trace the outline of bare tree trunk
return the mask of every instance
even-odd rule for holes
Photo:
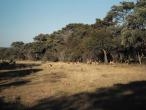
[[[140,65],[142,62],[141,60],[143,59],[141,57],[138,51],[138,60]]]
[[[103,49],[102,49],[104,53],[104,63],[108,63],[107,54],[107,52]]]

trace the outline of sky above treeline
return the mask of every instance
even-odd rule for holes
[[[9,47],[12,42],[17,41],[22,41],[26,43],[31,42],[32,42],[34,37],[39,34],[41,33],[48,34],[58,30],[70,23],[78,23],[91,24],[95,23],[95,18],[99,18],[101,19],[105,17],[106,13],[110,10],[111,6],[112,6],[119,3],[124,0],[0,0],[0,47]]]

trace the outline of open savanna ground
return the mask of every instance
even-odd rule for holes
[[[130,64],[131,65],[123,64],[115,64],[111,65],[107,64],[94,64],[74,63],[52,62],[48,62],[18,61],[15,66],[7,68],[2,68],[0,71],[0,101],[1,107],[0,105],[1,110],[22,110],[26,109],[35,110],[145,110],[146,108],[146,65]]]

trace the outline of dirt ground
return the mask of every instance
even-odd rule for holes
[[[69,102],[71,99],[69,100],[67,99],[77,95],[78,98],[73,104],[74,106],[74,103],[76,107],[76,104],[77,100],[82,99],[79,103],[83,103],[85,104],[84,108],[81,107],[82,106],[77,105],[77,110],[79,109],[79,107],[84,110],[85,108],[88,109],[92,110],[92,108],[97,108],[92,106],[90,109],[89,105],[90,104],[83,101],[87,100],[90,102],[90,99],[82,98],[83,97],[78,94],[85,93],[91,94],[99,90],[107,88],[120,87],[117,85],[127,85],[133,82],[135,82],[146,81],[146,65],[133,64],[127,65],[129,64],[94,64],[74,63],[52,62],[43,62],[25,61],[20,61],[16,63],[19,65],[14,68],[9,68],[0,70],[0,96],[1,100],[3,100],[8,103],[12,103],[13,102],[17,103],[17,101],[21,102],[21,104],[27,107],[34,107],[33,109],[43,110],[44,109],[42,108],[47,106],[44,103],[41,107],[39,106],[40,102],[43,103],[45,99],[47,99],[50,101],[48,103],[52,103],[50,100],[62,100],[67,101],[63,103]],[[71,107],[68,105],[63,105],[63,104],[60,106],[57,101],[57,106],[62,110],[66,107]],[[55,104],[52,104],[48,110],[60,110],[56,108],[55,109]],[[131,94],[131,91],[125,91],[121,94],[127,94],[125,95]],[[103,109],[103,106],[101,110],[111,110],[109,109]],[[4,105],[3,104],[3,109],[5,109]],[[118,90],[117,92],[114,93],[118,93]],[[119,89],[122,90],[124,89]],[[105,96],[107,95],[106,93]]]

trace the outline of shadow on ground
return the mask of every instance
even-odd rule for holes
[[[24,85],[30,82],[29,80],[25,80],[21,79],[22,80],[16,80],[11,82],[5,83],[0,83],[0,91],[7,88],[12,87]]]
[[[0,105],[1,109],[0,110],[18,110],[19,107],[19,110],[62,110],[146,110],[146,81],[135,81],[137,82],[132,82],[128,84],[119,84],[109,88],[105,88],[99,89],[96,91],[92,93],[86,92],[76,94],[69,96],[65,96],[57,97],[55,96],[40,100],[38,104],[30,108],[25,107],[25,106],[20,103],[7,103],[2,99],[0,100],[1,106]]]
[[[0,63],[0,70],[10,70],[15,69],[13,70],[18,69],[27,68],[31,68],[36,66],[40,66],[40,64],[31,63],[29,64],[16,64],[18,63],[14,64],[10,64],[6,62],[7,63]]]
[[[43,69],[26,69],[22,70],[11,70],[4,72],[0,72],[0,91],[2,91],[4,89],[11,87],[19,86],[27,84],[27,83],[31,81],[24,79],[23,80],[24,77],[29,75],[34,74],[37,72],[41,71]]]
[[[4,79],[2,80],[7,79],[18,77],[23,77],[28,75],[33,74],[42,70],[43,69],[25,69],[21,70],[16,70],[4,71],[0,72],[0,80]]]
[[[5,102],[3,98],[1,96],[0,101],[0,110],[26,110],[27,109],[24,105],[20,103],[20,99],[18,97],[17,101],[13,102]]]

